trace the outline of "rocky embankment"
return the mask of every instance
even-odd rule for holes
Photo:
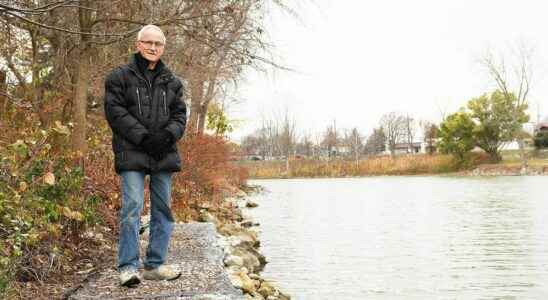
[[[174,228],[168,251],[167,264],[171,265],[181,271],[181,277],[172,281],[152,281],[144,280],[138,286],[130,288],[119,286],[118,273],[114,265],[98,272],[70,293],[66,298],[76,300],[84,300],[99,299],[103,300],[140,299],[187,300],[241,300],[245,299],[243,292],[235,287],[230,280],[223,263],[224,253],[218,242],[217,233],[213,224],[193,222],[192,223],[176,224]],[[148,240],[148,231],[141,236],[140,245],[141,253],[145,253]]]
[[[518,165],[513,166],[505,165],[490,164],[488,165],[481,165],[476,168],[472,170],[460,173],[461,175],[468,176],[531,176],[548,175],[548,166],[531,166],[524,168]]]
[[[217,227],[219,242],[225,254],[223,261],[233,285],[244,292],[246,299],[263,300],[281,300],[290,299],[290,296],[285,294],[271,282],[266,279],[261,277],[260,273],[267,262],[266,258],[259,252],[260,244],[258,237],[258,228],[259,224],[255,222],[241,210],[246,207],[249,208],[257,207],[256,203],[246,199],[246,194],[242,192],[235,197],[227,198],[221,207],[217,208],[207,205],[201,206],[199,221],[213,223]],[[215,216],[223,216],[221,219]]]
[[[199,222],[177,223],[174,228],[168,251],[167,263],[180,270],[182,274],[179,279],[171,281],[144,281],[135,288],[119,287],[118,274],[114,264],[92,273],[84,282],[66,291],[63,298],[76,300],[101,299],[140,299],[215,300],[285,300],[291,298],[282,292],[271,282],[263,278],[259,274],[266,264],[266,259],[259,251],[260,244],[257,231],[258,224],[243,214],[242,207],[253,207],[258,205],[245,199],[245,193],[241,192],[238,197],[225,199],[219,207],[206,204],[200,206]],[[140,242],[141,254],[145,254],[148,241],[148,229],[141,236]],[[149,222],[145,216],[143,223]]]

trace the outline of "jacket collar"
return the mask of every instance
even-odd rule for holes
[[[140,70],[137,56],[139,55],[140,57],[140,52],[136,52],[131,55],[130,60],[128,65],[130,69],[131,69],[136,72],[138,72],[141,76],[145,77],[142,71]],[[160,59],[156,65],[155,68],[158,72],[157,77],[166,77],[166,74],[171,74],[170,70],[165,65],[161,59]]]

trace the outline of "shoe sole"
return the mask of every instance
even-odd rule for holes
[[[175,277],[167,280],[170,281],[175,280],[181,277],[181,273],[180,273]]]
[[[123,286],[129,287],[134,286],[140,284],[141,280],[137,276],[133,276],[125,282],[120,285]]]
[[[146,280],[159,281],[163,280],[170,281],[175,280],[181,277],[181,273],[178,274],[178,275],[172,278],[164,279],[166,278],[161,278],[154,276],[148,276],[144,275],[143,278]]]

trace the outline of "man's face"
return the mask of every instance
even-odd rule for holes
[[[164,39],[162,33],[151,29],[152,30],[147,30],[143,32],[140,40],[136,42],[136,46],[138,51],[143,57],[149,61],[154,62],[159,61],[164,51]]]

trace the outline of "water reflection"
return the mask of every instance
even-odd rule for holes
[[[253,182],[264,186],[271,192],[254,197],[260,206],[250,212],[261,225],[262,251],[270,261],[262,274],[274,280],[297,299],[548,299],[548,203],[544,198],[542,189],[548,179],[544,177],[506,177],[486,179],[423,177],[377,177],[358,179],[265,180]]]

